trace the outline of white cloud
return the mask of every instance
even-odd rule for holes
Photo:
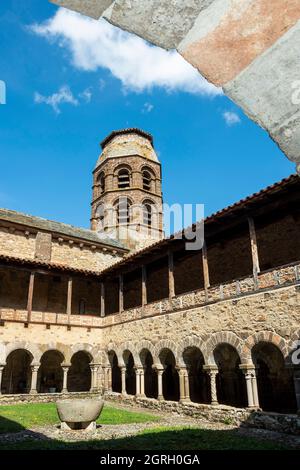
[[[99,81],[99,87],[100,91],[103,91],[106,85],[106,84],[105,80],[101,79]]]
[[[92,98],[92,92],[91,88],[88,88],[83,91],[83,92],[79,94],[79,98],[80,98],[86,102],[86,103],[90,103]]]
[[[72,92],[68,86],[62,86],[59,91],[49,96],[42,95],[38,92],[35,93],[34,98],[35,103],[40,104],[44,103],[52,107],[57,114],[61,114],[60,105],[66,103],[70,104],[74,106],[78,106],[79,102],[77,98],[75,98]]]
[[[228,126],[232,126],[240,123],[241,121],[241,120],[238,114],[234,112],[230,111],[224,111],[222,115],[225,121]]]
[[[154,105],[148,102],[146,102],[143,107],[142,109],[142,113],[147,114],[147,113],[151,113],[153,111],[154,107]]]
[[[155,87],[160,87],[168,91],[181,91],[208,96],[214,96],[222,93],[221,90],[208,83],[204,78],[175,51],[168,51],[152,46],[139,38],[122,31],[103,20],[96,21],[65,9],[59,9],[54,16],[41,24],[33,24],[30,28],[35,34],[45,37],[51,41],[57,41],[60,46],[66,48],[70,51],[73,65],[77,68],[86,71],[95,71],[101,68],[109,69],[112,75],[121,81],[124,88],[131,91],[140,92],[153,89]]]

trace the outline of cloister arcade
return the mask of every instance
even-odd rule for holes
[[[99,388],[97,377],[98,366],[92,360],[92,356],[88,351],[80,350],[71,355],[70,362],[67,361],[65,355],[60,351],[53,349],[48,350],[39,355],[39,360],[36,359],[36,355],[30,349],[18,348],[8,354],[5,363],[0,365],[0,380],[1,386],[0,393],[5,395],[14,394],[61,393],[76,392],[89,392]]]
[[[297,407],[295,388],[298,380],[296,371],[290,363],[287,348],[282,346],[283,340],[274,335],[274,343],[260,334],[237,345],[238,337],[233,334],[223,332],[218,334],[212,335],[211,339],[202,343],[196,336],[194,342],[189,340],[187,344],[181,343],[177,346],[169,341],[162,341],[155,346],[151,343],[124,345],[124,349],[111,347],[107,355],[109,362],[104,368],[104,388],[106,392],[110,391],[143,398],[204,404],[221,404],[241,408],[260,408],[265,411],[272,411],[282,413],[296,413]],[[270,333],[264,333],[267,338]]]
[[[270,332],[261,332],[243,341],[234,333],[221,332],[212,334],[205,342],[199,336],[191,336],[177,343],[167,340],[162,340],[155,344],[147,340],[140,343],[130,342],[118,347],[110,346],[106,352],[93,352],[91,347],[70,350],[67,354],[55,349],[50,349],[43,352],[34,348],[18,347],[7,351],[6,359],[0,368],[1,394],[23,394],[85,392],[114,393],[148,399],[231,406],[241,408],[260,408],[265,411],[284,413],[293,413],[297,412],[296,390],[299,385],[297,371],[289,360],[291,351],[284,339]]]

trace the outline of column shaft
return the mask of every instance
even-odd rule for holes
[[[31,377],[30,394],[37,394],[37,382],[39,366],[34,366],[36,365],[32,366],[31,367],[32,373]]]
[[[0,395],[2,394],[1,390],[2,380],[3,371],[5,366],[0,366]]]
[[[126,368],[124,367],[121,368],[122,385],[122,395],[126,395],[127,394],[126,389]]]
[[[68,392],[67,387],[67,380],[69,368],[69,366],[63,366],[63,386],[62,393],[66,393]]]
[[[158,400],[162,400],[164,399],[163,392],[163,382],[162,378],[163,374],[163,370],[159,369],[157,370],[158,378]]]

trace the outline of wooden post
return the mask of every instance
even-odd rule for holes
[[[174,272],[174,258],[173,253],[170,249],[168,252],[168,264],[169,284],[169,298],[171,299],[175,297],[175,291]]]
[[[29,284],[28,294],[27,303],[27,314],[28,312],[27,319],[28,323],[32,322],[31,321],[31,319],[33,300],[34,284],[35,278],[35,274],[33,271],[30,275]]]
[[[258,279],[258,275],[260,272],[259,258],[258,251],[257,239],[256,234],[255,225],[254,221],[252,217],[249,217],[248,220],[250,236],[251,245],[251,249],[253,266],[253,275],[255,283],[257,283]]]
[[[208,290],[210,286],[210,282],[209,269],[208,263],[207,246],[205,241],[203,242],[202,253],[202,262],[203,266],[204,286],[206,294],[207,299],[208,297]]]
[[[105,317],[105,286],[103,282],[101,284],[101,317]]]
[[[67,302],[67,311],[68,319],[68,323],[69,325],[71,321],[72,303],[72,294],[73,284],[73,280],[70,276],[69,278],[68,281],[68,285]]]
[[[119,313],[123,312],[124,308],[124,279],[122,273],[119,277]]]
[[[142,306],[145,306],[147,303],[147,272],[146,267],[144,264],[142,267]]]

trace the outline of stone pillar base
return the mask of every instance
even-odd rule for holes
[[[85,431],[92,432],[96,431],[97,426],[95,421],[93,421],[91,422],[69,423],[65,422],[61,422],[61,427],[60,425],[61,430],[66,431]]]

